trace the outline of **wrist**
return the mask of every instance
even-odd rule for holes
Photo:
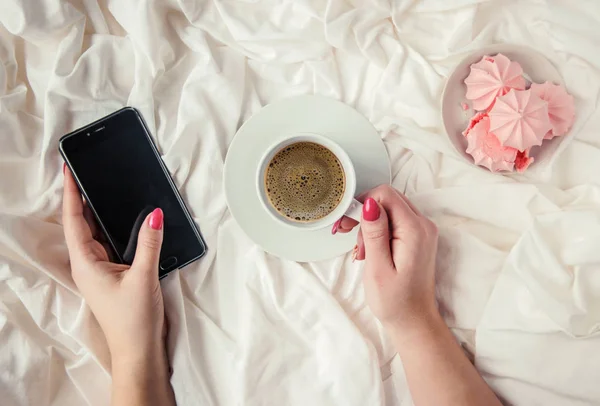
[[[169,377],[169,367],[167,354],[165,348],[156,348],[142,352],[134,351],[127,353],[118,353],[111,354],[111,366],[113,378],[116,375],[129,379],[132,378],[141,380],[158,379]]]
[[[121,356],[112,356],[112,404],[117,405],[125,404],[164,405],[175,405],[174,395],[170,382],[170,374],[167,355],[163,348],[163,351],[150,352],[143,357]]]
[[[446,324],[436,308],[417,313],[399,320],[393,320],[382,323],[387,332],[391,335],[393,339],[401,347],[410,346],[412,342],[420,341],[427,337],[434,336],[438,334],[441,329],[447,329]]]

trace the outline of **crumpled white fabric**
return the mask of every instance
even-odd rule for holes
[[[291,263],[262,253],[244,234],[227,210],[222,189],[222,170],[227,148],[240,124],[267,103],[299,94],[317,94],[343,101],[367,116],[381,133],[392,161],[393,183],[439,224],[438,296],[445,318],[495,390],[511,405],[599,404],[600,396],[595,380],[600,370],[597,347],[599,318],[598,250],[600,147],[600,55],[600,3],[559,0],[503,1],[263,0],[168,0],[3,0],[0,6],[0,290],[0,396],[3,405],[107,405],[110,389],[108,349],[96,322],[72,283],[60,218],[62,176],[57,144],[61,135],[128,104],[141,110],[183,195],[210,246],[207,257],[162,281],[170,329],[168,348],[174,371],[172,383],[180,405],[412,405],[399,359],[363,301],[360,264],[352,264],[347,256],[312,264]],[[438,103],[445,79],[459,59],[479,47],[500,42],[528,45],[547,55],[563,75],[567,88],[576,98],[577,120],[571,136],[549,170],[533,171],[529,177],[487,174],[461,161],[443,134]]]
[[[600,398],[600,389],[597,384],[600,337],[600,253],[598,246],[600,235],[600,211],[575,206],[558,214],[552,213],[538,216],[531,227],[513,248],[497,281],[477,331],[477,364],[489,377],[490,384],[512,404],[557,404],[558,394],[563,404],[576,405],[595,405]]]

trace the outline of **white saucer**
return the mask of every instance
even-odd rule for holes
[[[335,141],[347,152],[356,170],[357,184],[356,195],[378,185],[391,182],[389,158],[381,137],[369,121],[354,109],[340,102],[320,96],[299,96],[267,105],[243,124],[230,145],[226,158],[224,170],[224,186],[227,203],[234,218],[249,237],[266,251],[279,257],[300,262],[317,261],[334,257],[350,251],[356,243],[356,229],[353,233],[332,235],[330,227],[315,231],[294,230],[278,222],[269,215],[261,204],[256,189],[256,175],[260,159],[274,141],[288,135],[301,132],[318,133]]]
[[[471,106],[470,101],[466,99],[466,86],[463,82],[470,72],[470,65],[479,61],[483,56],[501,53],[513,61],[517,61],[522,67],[527,80],[539,83],[547,81],[557,84],[563,85],[562,77],[555,67],[545,56],[531,48],[523,46],[508,44],[496,44],[481,49],[471,54],[460,62],[447,80],[442,97],[442,117],[444,126],[449,139],[460,156],[473,165],[473,158],[466,153],[467,141],[462,134],[474,112],[471,108],[465,111],[460,105],[464,102]],[[565,137],[563,136],[544,141],[542,146],[532,148],[531,153],[535,160],[531,167],[524,173],[526,174],[532,169],[539,170],[548,162]],[[510,172],[495,172],[499,174],[510,174]],[[483,170],[488,170],[478,167]]]

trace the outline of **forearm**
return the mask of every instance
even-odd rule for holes
[[[410,329],[393,326],[389,327],[397,350],[400,355],[414,403],[418,406],[426,406],[430,405],[439,406],[451,405],[472,406],[478,405],[493,406],[501,406],[501,403],[465,355],[440,315],[436,313],[426,321],[416,322]]]
[[[138,361],[122,360],[117,359],[112,362],[112,376],[113,382],[112,389],[111,406],[175,406],[175,398],[170,384],[167,359],[165,355],[163,354],[156,357],[150,356]]]

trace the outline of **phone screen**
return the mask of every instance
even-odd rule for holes
[[[129,264],[133,261],[139,228],[148,214],[156,208],[161,208],[164,213],[164,237],[161,253],[160,272],[161,276],[202,256],[205,251],[205,246],[185,206],[164,167],[139,114],[133,108],[126,108],[64,137],[61,141],[61,150],[88,202],[92,208],[122,262]]]

